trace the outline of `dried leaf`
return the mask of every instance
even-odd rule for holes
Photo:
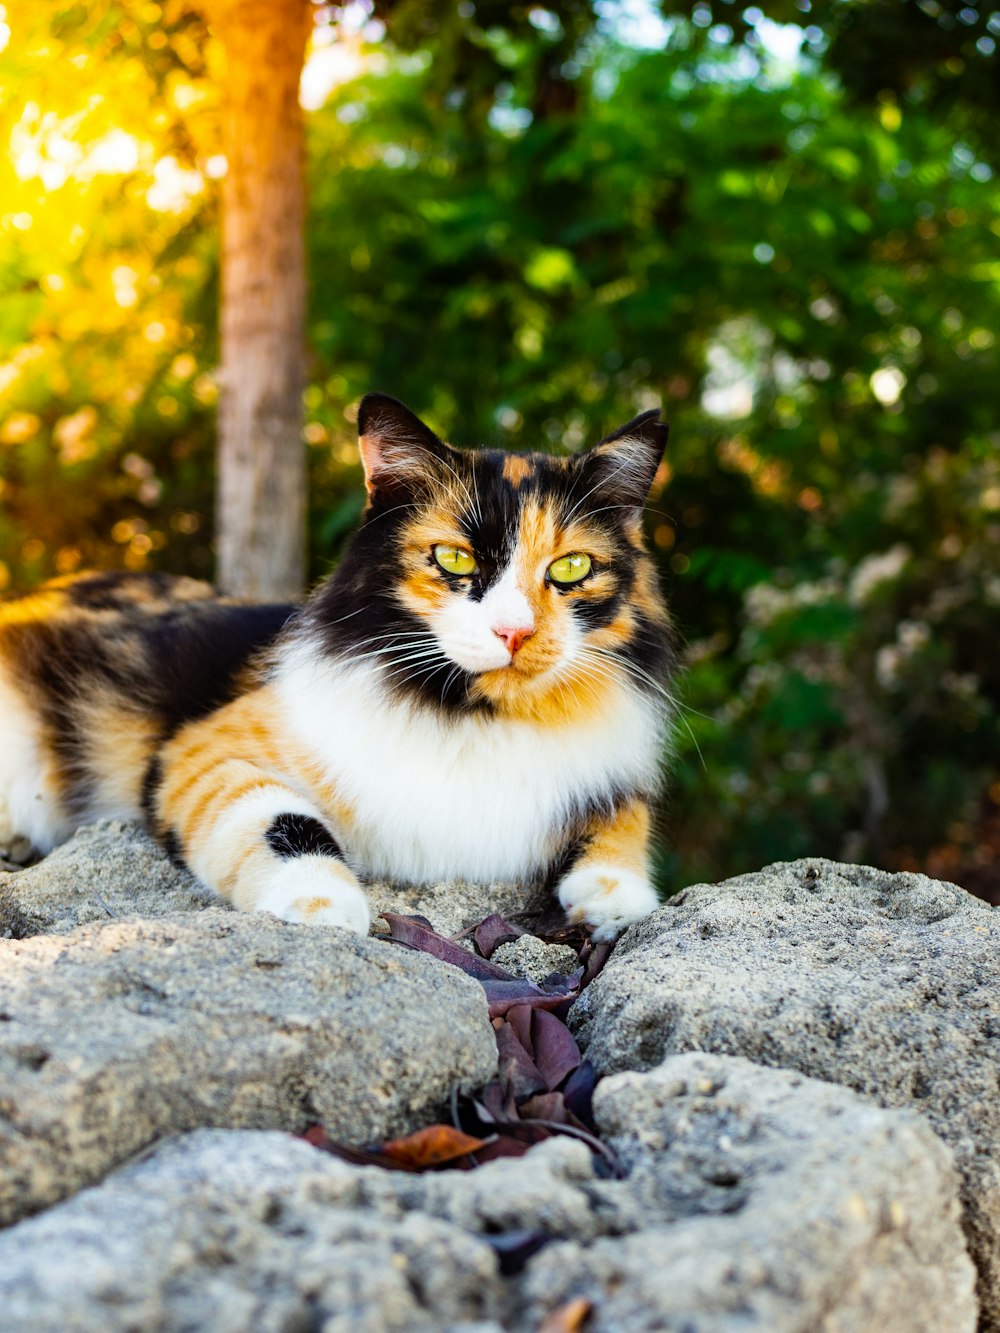
[[[501,1081],[511,1085],[516,1101],[546,1089],[547,1085],[545,1078],[538,1069],[510,1023],[503,1021],[495,1032],[498,1054],[498,1064]]]
[[[477,1110],[481,1107],[486,1113],[482,1118],[484,1125],[497,1124],[507,1126],[520,1120],[511,1082],[497,1078],[490,1081],[482,1090],[482,1100],[472,1103]]]
[[[593,1310],[593,1303],[586,1298],[578,1297],[566,1302],[551,1312],[543,1321],[538,1329],[538,1333],[581,1333],[584,1324]]]
[[[563,1091],[564,1102],[567,1109],[576,1119],[590,1129],[594,1129],[593,1108],[593,1096],[597,1081],[596,1071],[590,1061],[585,1058],[569,1078]]]
[[[529,981],[520,979],[480,979],[486,992],[491,1018],[504,1016],[512,1006],[522,1005],[553,1010],[558,1009],[576,997],[574,991],[545,991]]]
[[[428,953],[463,970],[480,981],[490,980],[509,981],[516,980],[512,974],[482,958],[436,932],[422,918],[386,912],[381,914],[389,925],[391,938],[395,941]]]
[[[472,1099],[471,1104],[480,1122],[485,1125],[490,1125],[500,1123],[506,1118],[503,1103],[503,1093],[499,1080],[494,1079],[483,1090],[483,1100]]]
[[[526,933],[525,929],[508,922],[500,913],[493,913],[477,926],[473,934],[476,945],[482,955],[487,959],[491,958],[493,951],[501,944],[515,939]]]
[[[481,1164],[502,1158],[514,1158],[524,1156],[534,1144],[526,1138],[516,1138],[511,1135],[501,1134],[493,1137],[482,1151],[476,1154],[477,1161]]]
[[[300,1136],[316,1148],[346,1162],[357,1165],[368,1165],[391,1169],[400,1169],[379,1153],[361,1149],[357,1149],[330,1139],[321,1125],[313,1125]]]
[[[580,991],[589,985],[603,969],[615,947],[613,942],[595,943],[588,939],[587,943],[581,952],[580,959],[583,966],[583,974],[580,984]]]
[[[541,1120],[560,1125],[570,1124],[570,1117],[565,1107],[563,1095],[559,1092],[548,1092],[543,1094],[533,1096],[524,1101],[519,1108],[521,1115],[527,1120]]]
[[[535,1009],[531,1018],[531,1050],[535,1065],[544,1080],[546,1089],[555,1090],[581,1062],[581,1053],[575,1040],[565,1024],[552,1014],[541,1009]]]
[[[488,1141],[467,1134],[446,1124],[434,1124],[405,1137],[384,1143],[377,1149],[378,1153],[406,1170],[419,1171],[464,1157],[485,1147]]]
[[[532,1008],[527,1005],[518,1005],[510,1008],[504,1018],[494,1020],[494,1026],[496,1030],[505,1022],[509,1023],[516,1033],[522,1044],[528,1052],[532,1054]]]
[[[534,914],[531,932],[548,943],[563,943],[579,950],[586,937],[583,927],[568,923],[564,912],[559,906],[555,906]]]

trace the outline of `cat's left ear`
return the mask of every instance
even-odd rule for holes
[[[581,461],[590,478],[590,484],[595,492],[620,504],[640,507],[644,505],[667,443],[669,428],[660,418],[660,409],[653,409],[637,416],[582,455]]]
[[[391,397],[380,393],[369,393],[361,401],[358,412],[359,448],[364,469],[366,486],[370,497],[389,497],[403,491],[411,491],[424,487],[441,472],[449,470],[448,455],[454,452],[432,430],[404,405]]]

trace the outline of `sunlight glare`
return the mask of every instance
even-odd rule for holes
[[[897,367],[891,366],[878,369],[870,376],[870,385],[875,398],[884,406],[891,406],[898,401],[907,382],[905,374]]]
[[[155,211],[176,213],[184,210],[195,196],[201,193],[204,187],[204,179],[200,171],[184,169],[173,155],[167,155],[157,161],[153,170],[154,181],[146,193],[147,204]]]
[[[351,36],[335,37],[335,30],[329,28],[316,30],[301,74],[299,102],[305,111],[316,111],[324,105],[335,88],[356,78],[364,71],[367,62],[357,37]]]

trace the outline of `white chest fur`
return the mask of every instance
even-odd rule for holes
[[[417,883],[451,879],[486,883],[524,880],[545,866],[557,848],[570,810],[613,789],[654,786],[660,757],[661,728],[653,705],[627,687],[609,693],[607,711],[590,722],[554,727],[471,716],[451,719],[389,699],[372,672],[337,662],[319,660],[301,649],[288,654],[275,682],[283,717],[295,736],[321,764],[328,779],[354,811],[354,824],[344,835],[344,852],[359,874]]]

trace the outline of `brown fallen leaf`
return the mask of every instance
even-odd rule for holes
[[[543,1321],[538,1329],[538,1333],[579,1333],[593,1309],[592,1301],[579,1296],[554,1309]]]
[[[418,1171],[456,1160],[485,1147],[488,1140],[478,1138],[445,1124],[433,1124],[405,1137],[380,1144],[377,1153],[407,1170]]]

